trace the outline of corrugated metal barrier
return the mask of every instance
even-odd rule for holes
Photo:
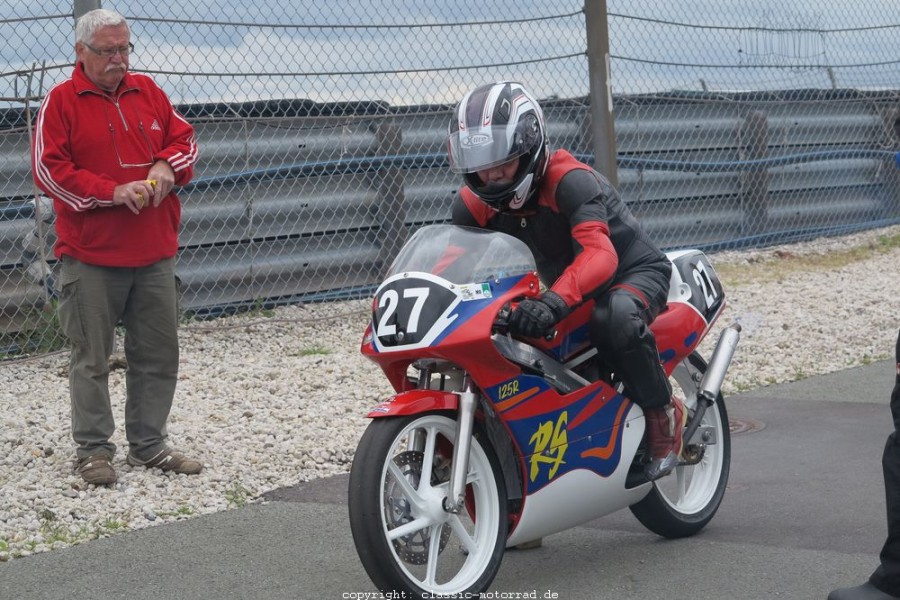
[[[183,309],[212,315],[250,305],[346,298],[368,293],[408,235],[421,225],[446,220],[460,181],[447,170],[443,143],[450,106],[393,107],[382,103],[321,104],[287,100],[241,104],[189,105],[180,109],[195,124],[202,155],[195,180],[181,191],[183,222],[178,270],[183,286]],[[900,105],[897,94],[800,90],[788,92],[743,94],[675,94],[617,98],[615,108],[620,190],[651,236],[665,248],[698,247],[710,250],[761,245],[846,232],[900,222],[900,173],[896,157],[900,142]],[[20,110],[1,115],[0,181],[6,182],[0,200],[0,328],[14,329],[25,322],[18,318],[42,307],[52,295],[52,214],[47,203],[35,202],[30,170],[21,166],[28,149],[28,132]],[[544,100],[551,142],[591,162],[588,100]]]

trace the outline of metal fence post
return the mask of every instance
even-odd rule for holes
[[[743,210],[742,233],[747,234],[758,234],[767,231],[768,211],[769,171],[765,166],[741,172],[739,183],[741,205]],[[742,122],[739,132],[739,144],[741,160],[748,161],[764,159],[768,153],[768,117],[763,111],[752,111]]]
[[[73,17],[76,22],[85,13],[102,7],[101,4],[101,0],[74,0],[73,5]]]
[[[592,144],[595,157],[595,168],[608,179],[614,186],[618,187],[617,161],[611,75],[610,68],[609,41],[606,0],[586,0],[584,5],[587,45],[591,115],[591,132],[593,139]]]
[[[387,166],[377,172],[377,206],[381,248],[379,254],[379,262],[382,268],[387,268],[405,242],[407,237],[405,195],[405,170],[396,166]],[[402,129],[391,121],[382,121],[376,127],[377,155],[383,157],[400,155],[402,146]]]
[[[885,177],[882,185],[884,186],[885,216],[890,218],[900,216],[900,160],[895,156],[884,160]],[[891,150],[900,153],[900,106],[885,107],[881,115],[884,125],[883,147]]]

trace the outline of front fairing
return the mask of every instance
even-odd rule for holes
[[[496,280],[536,271],[535,262],[530,250],[525,243],[507,234],[483,229],[445,224],[422,226],[405,244],[387,271],[386,280],[403,273],[418,272],[431,273],[455,284],[470,284]]]
[[[363,340],[362,353],[380,365],[398,391],[407,390],[406,368],[412,361],[424,358],[445,360],[462,367],[482,386],[513,375],[517,371],[495,349],[490,338],[493,325],[501,309],[512,300],[537,293],[540,287],[533,258],[525,243],[503,233],[449,225],[426,226],[416,232],[398,255],[375,294],[371,322]]]

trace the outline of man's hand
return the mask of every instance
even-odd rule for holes
[[[113,205],[125,205],[135,214],[139,214],[141,209],[149,205],[154,193],[154,186],[149,179],[147,180],[138,180],[117,186],[114,190],[113,197]]]
[[[158,207],[161,202],[170,192],[174,186],[174,171],[169,163],[164,160],[159,160],[150,168],[147,178],[149,180],[155,180],[156,184],[152,198],[152,203],[154,207]]]
[[[569,308],[560,296],[554,292],[548,291],[537,299],[528,298],[519,303],[510,315],[508,322],[508,329],[511,334],[525,337],[536,338],[546,334],[569,312]]]

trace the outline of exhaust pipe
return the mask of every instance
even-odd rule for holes
[[[714,402],[720,392],[727,370],[730,365],[740,337],[741,327],[740,323],[733,323],[724,329],[721,334],[707,366],[707,370],[699,386],[698,395],[710,405]]]
[[[713,405],[724,381],[725,375],[732,359],[740,336],[741,327],[739,323],[733,323],[722,331],[707,367],[707,371],[701,381],[698,390],[698,400],[696,409],[684,432],[684,439],[686,444],[692,444],[697,443],[693,439],[699,428],[707,408]],[[699,461],[703,454],[699,454],[697,461],[688,461],[687,465]],[[706,443],[705,438],[701,442]]]

